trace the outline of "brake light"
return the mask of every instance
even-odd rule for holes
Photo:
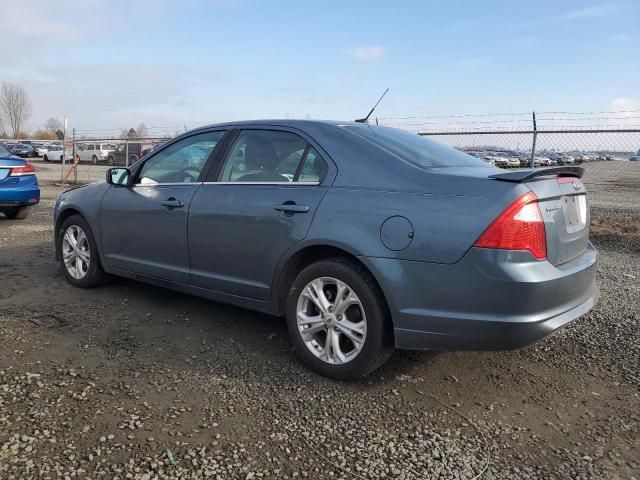
[[[21,167],[15,167],[10,170],[9,176],[18,176],[35,175],[35,168],[32,163],[26,162],[25,161],[25,165]]]
[[[474,247],[513,250],[529,250],[537,260],[546,259],[546,236],[544,222],[538,203],[537,197],[532,191],[520,196],[501,213],[480,236],[475,243]]]
[[[557,181],[560,185],[561,184],[571,183],[577,180],[575,177],[567,176],[559,176],[557,177]]]

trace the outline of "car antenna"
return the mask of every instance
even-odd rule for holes
[[[371,115],[374,111],[377,106],[390,89],[388,88],[387,88],[373,107],[370,111],[366,117],[360,119],[356,119],[355,122],[360,123],[368,123],[368,120]]]

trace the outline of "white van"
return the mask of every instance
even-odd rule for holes
[[[116,145],[111,143],[83,143],[85,142],[76,144],[76,155],[80,157],[80,161],[96,163],[101,162],[106,162],[108,157],[109,153],[116,150]]]

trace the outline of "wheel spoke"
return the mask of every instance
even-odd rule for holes
[[[83,250],[79,248],[77,251],[77,255],[88,265],[90,258],[90,252],[87,250]]]
[[[347,320],[345,320],[337,324],[337,325],[341,333],[345,335],[354,345],[354,347],[359,348],[362,344],[364,339],[365,329],[365,322],[355,323],[351,322]]]
[[[82,265],[82,259],[78,256],[77,258],[76,256],[75,269],[78,276],[79,277],[81,276],[83,272]]]
[[[333,347],[333,338],[335,334],[334,329],[328,329],[324,347],[324,353],[327,363],[336,363],[334,350]]]
[[[321,279],[317,279],[306,287],[304,294],[310,299],[319,310],[320,312],[324,313],[328,313],[328,308],[331,304],[327,298],[323,290],[324,284]]]
[[[75,248],[77,244],[77,240],[74,236],[71,228],[69,228],[65,234],[64,238],[66,239],[69,245],[73,248]]]
[[[339,338],[340,336],[338,332],[334,331],[333,330],[331,338],[331,342],[332,350],[334,355],[334,359],[338,359],[339,363],[343,363],[347,360],[341,349],[339,342]]]
[[[356,295],[350,289],[346,289],[349,291],[343,293],[336,299],[335,310],[336,314],[344,315],[345,311],[352,305],[356,305],[360,304],[360,303]]]

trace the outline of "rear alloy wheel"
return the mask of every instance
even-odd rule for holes
[[[60,261],[66,278],[72,285],[82,288],[89,288],[104,283],[108,277],[101,267],[94,238],[86,221],[80,215],[74,215],[65,220],[60,230],[57,244]]]
[[[359,378],[378,368],[393,351],[387,311],[380,291],[368,272],[361,266],[349,260],[337,258],[315,263],[307,267],[298,275],[290,291],[287,307],[287,318],[290,335],[299,355],[310,367],[324,375],[341,380]]]
[[[13,207],[2,210],[6,217],[10,219],[15,219],[22,220],[27,218],[30,212],[29,207],[25,206],[21,207]]]

